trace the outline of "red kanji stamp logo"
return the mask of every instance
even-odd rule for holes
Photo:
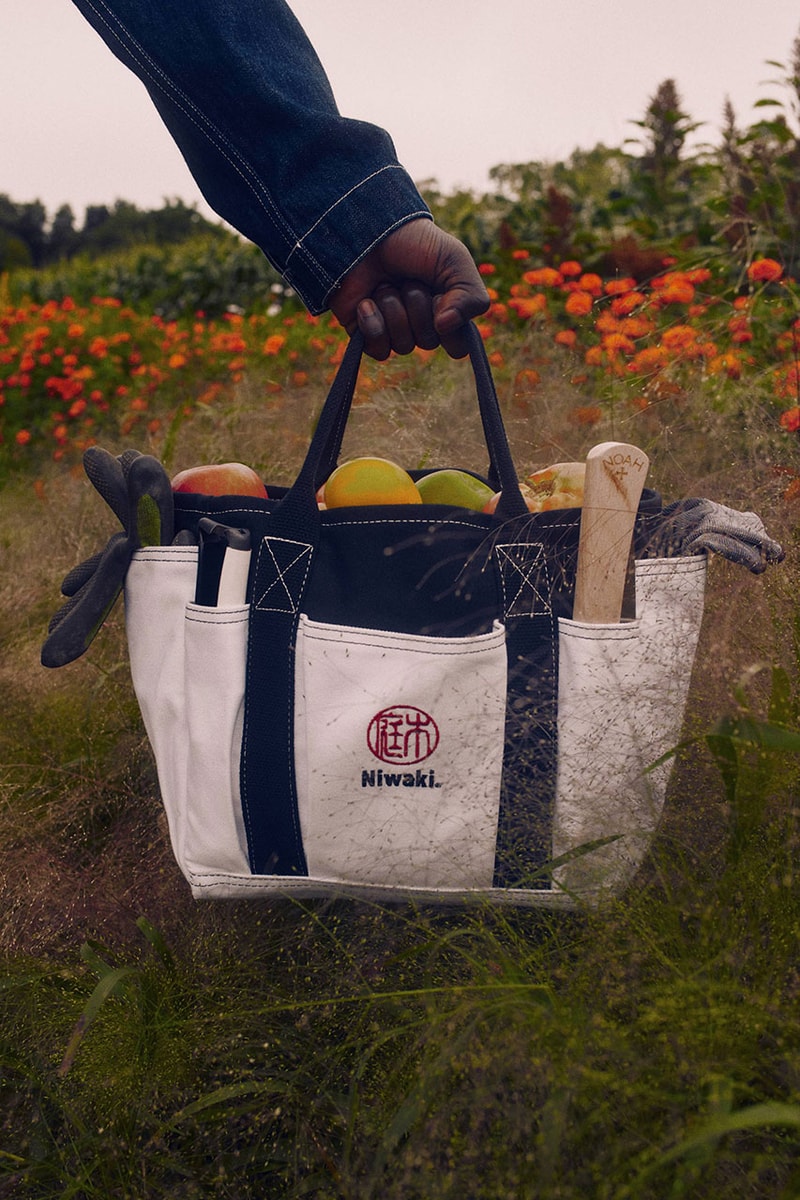
[[[439,730],[433,718],[422,710],[410,705],[395,705],[379,712],[372,718],[367,731],[367,743],[372,754],[385,763],[401,765],[410,765],[426,760],[435,750],[439,741]]]

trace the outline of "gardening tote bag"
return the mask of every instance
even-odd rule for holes
[[[247,602],[218,606],[195,603],[198,547],[177,545],[142,548],[133,557],[124,586],[132,678],[155,757],[174,854],[196,897],[341,896],[443,903],[485,898],[520,905],[568,906],[621,890],[636,871],[657,829],[670,767],[656,764],[678,740],[702,613],[706,556],[635,560],[629,619],[600,627],[571,620],[580,509],[531,514],[522,499],[481,337],[470,327],[470,356],[489,461],[486,480],[503,495],[494,514],[435,504],[319,509],[315,492],[336,464],[358,374],[362,343],[351,339],[294,486],[269,489],[270,499],[176,495],[176,528],[193,530],[204,517],[251,533]],[[645,491],[636,523],[634,548],[644,548],[662,507],[656,493]]]

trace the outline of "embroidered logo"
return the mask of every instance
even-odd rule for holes
[[[382,762],[394,765],[412,765],[423,761],[432,755],[439,743],[439,730],[433,718],[422,710],[411,705],[396,705],[380,711],[371,719],[367,732],[367,743],[372,754]]]

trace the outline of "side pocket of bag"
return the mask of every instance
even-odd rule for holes
[[[205,873],[250,874],[241,805],[239,770],[241,753],[249,614],[249,607],[210,608],[189,604],[184,611],[186,723],[179,736],[186,746],[183,864],[195,881]]]
[[[491,633],[465,638],[436,638],[322,624],[301,616],[298,632],[295,683],[295,752],[299,817],[310,878],[393,887],[490,888],[494,869],[503,749],[507,669],[504,627],[497,622]]]
[[[702,617],[706,563],[702,556],[682,559],[647,560],[636,563],[637,620],[619,625],[593,626],[566,620],[559,621],[559,759],[553,841],[554,858],[598,840],[615,839],[560,866],[555,875],[556,884],[571,892],[620,891],[639,867],[659,824],[671,768],[670,760],[651,770],[653,764],[672,749],[679,739]]]
[[[182,865],[186,787],[187,744],[186,739],[186,697],[184,681],[184,621],[186,607],[194,592],[197,563],[197,548],[188,546],[147,548],[134,553],[125,581],[125,619],[132,680],[147,734],[155,757],[161,795],[167,818],[171,842],[178,864]]]

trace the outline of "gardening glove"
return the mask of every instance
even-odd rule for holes
[[[755,574],[763,573],[769,564],[783,561],[785,553],[781,545],[770,538],[761,519],[754,512],[740,512],[706,499],[692,498],[671,505],[664,509],[658,531],[648,546],[648,554],[659,557],[667,557],[689,555],[712,551],[735,563],[745,566]]]
[[[87,477],[123,525],[123,531],[112,535],[104,549],[72,569],[62,582],[61,591],[68,599],[49,622],[48,635],[41,650],[41,663],[47,667],[62,666],[79,657],[88,648],[119,596],[132,555],[141,546],[167,544],[172,542],[174,519],[171,483],[161,463],[152,456],[129,450],[117,457],[94,445],[85,452],[83,462]]]

